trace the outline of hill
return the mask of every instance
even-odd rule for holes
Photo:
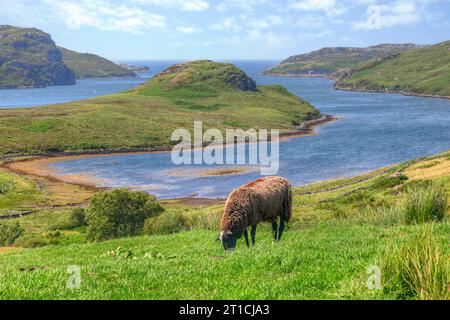
[[[419,48],[405,52],[394,57],[358,66],[353,70],[349,70],[342,78],[337,81],[336,88],[340,89],[391,92],[400,92],[409,94],[413,94],[450,97],[450,41],[446,41],[429,47]]]
[[[59,48],[62,53],[62,60],[68,67],[74,71],[77,79],[101,77],[119,77],[128,76],[132,77],[137,75],[133,71],[125,68],[95,54],[81,53],[59,47]]]
[[[16,189],[5,194],[9,202],[0,202],[0,209],[17,208],[22,204],[32,206],[36,198],[51,201],[32,215],[16,219],[25,230],[25,234],[11,247],[0,247],[0,299],[258,299],[417,299],[430,297],[422,294],[430,282],[435,289],[443,281],[447,290],[448,266],[439,279],[430,276],[420,277],[418,287],[409,289],[416,284],[414,276],[429,275],[439,269],[436,261],[442,259],[444,267],[450,250],[448,212],[446,220],[434,225],[409,225],[404,222],[403,213],[397,204],[405,198],[409,189],[432,182],[441,182],[450,191],[450,152],[385,168],[359,176],[322,182],[293,189],[293,218],[279,243],[273,245],[270,224],[258,224],[255,247],[247,250],[242,239],[234,252],[224,252],[222,246],[214,240],[217,236],[223,205],[191,206],[172,201],[163,204],[166,210],[158,220],[160,225],[159,233],[96,243],[86,243],[86,228],[73,226],[70,218],[73,202],[81,200],[78,186],[52,187],[57,182],[0,172],[0,183],[14,181]],[[387,275],[393,271],[380,265],[389,251],[412,243],[417,245],[408,251],[403,250],[402,270],[416,270],[399,274],[408,278],[399,284]],[[82,278],[80,290],[66,290],[68,265],[80,266]],[[371,265],[382,268],[382,290],[368,290],[367,284]],[[14,197],[14,192],[23,193],[30,188],[41,195],[32,198]],[[62,197],[66,206],[57,208],[53,207],[58,197]],[[431,238],[423,238],[423,230],[432,230]],[[434,298],[448,299],[448,290]],[[419,235],[422,242],[413,242]],[[393,263],[398,260],[386,258]]]
[[[26,109],[0,110],[0,154],[11,153],[41,153],[71,151],[100,151],[118,149],[157,149],[166,148],[171,145],[170,138],[172,131],[178,128],[184,128],[192,130],[194,121],[203,120],[203,128],[236,128],[276,128],[287,131],[305,121],[320,117],[320,112],[307,102],[296,96],[280,86],[256,86],[255,82],[242,71],[233,65],[206,61],[196,61],[171,67],[143,84],[126,92],[70,103]]]
[[[382,44],[365,48],[341,47],[322,48],[322,49],[305,54],[293,56],[283,61],[278,65],[266,71],[265,74],[270,75],[303,76],[330,76],[335,72],[339,70],[349,68],[362,62],[380,58],[384,58],[395,55],[408,50],[419,47],[417,45],[411,44]]]
[[[70,85],[75,84],[75,74],[70,68],[66,66],[62,60],[62,53],[56,46],[50,35],[34,28],[21,28],[5,25],[0,25],[0,88],[37,87],[42,87],[54,85]]]

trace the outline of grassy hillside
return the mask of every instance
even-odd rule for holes
[[[336,83],[336,87],[342,89],[383,91],[412,93],[428,95],[450,96],[450,41],[446,41],[430,47],[415,49],[401,54],[395,57],[377,62],[361,66]]]
[[[293,56],[283,61],[278,65],[266,71],[266,74],[301,76],[331,76],[331,74],[342,69],[346,69],[354,66],[362,62],[392,56],[417,47],[417,45],[411,44],[383,44],[366,48],[339,47],[331,48],[325,48],[305,54]]]
[[[30,28],[21,28],[5,25],[0,25],[0,88],[35,87],[41,87],[53,85],[68,85],[75,84],[75,77],[74,72],[63,63],[61,51],[57,48],[50,35],[38,29]]]
[[[77,79],[100,77],[112,77],[133,76],[137,76],[134,72],[112,62],[104,58],[97,55],[86,53],[80,53],[60,47],[62,54],[63,62],[74,71]]]
[[[184,217],[185,224],[176,234],[164,234],[164,227],[159,235],[143,236],[97,243],[85,243],[85,227],[69,228],[69,211],[64,209],[46,210],[17,220],[25,230],[25,239],[19,239],[16,246],[0,248],[0,299],[64,299],[69,298],[92,299],[406,299],[417,298],[413,293],[396,291],[387,284],[384,290],[368,290],[367,285],[367,268],[374,265],[383,267],[382,259],[390,249],[396,250],[420,236],[427,230],[431,230],[436,242],[429,250],[439,250],[443,260],[450,253],[448,211],[447,219],[432,228],[428,225],[406,225],[400,203],[405,197],[408,189],[430,180],[444,184],[450,197],[450,152],[443,154],[382,169],[356,177],[333,180],[294,189],[293,221],[289,225],[281,243],[274,245],[271,241],[270,227],[267,223],[258,226],[256,248],[246,249],[242,239],[234,252],[225,253],[220,244],[215,241],[223,205],[199,207],[187,206],[174,202],[165,204],[166,211],[163,215]],[[68,265],[78,265],[81,269],[82,282],[79,290],[66,289]],[[37,244],[45,247],[30,249],[20,247]]]
[[[212,127],[220,129],[237,127],[242,128],[266,128],[291,129],[293,125],[315,116],[320,112],[308,103],[289,92],[281,86],[261,86],[256,88],[254,81],[233,65],[202,61],[198,61],[172,67],[139,87],[122,93],[71,103],[26,109],[0,110],[0,154],[11,153],[44,153],[54,151],[78,151],[129,148],[159,148],[170,145],[170,136],[174,129],[179,128],[193,129],[193,121],[202,120],[205,128]]]

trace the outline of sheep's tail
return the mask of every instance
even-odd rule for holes
[[[292,190],[290,185],[287,190],[287,193],[285,198],[284,211],[284,220],[287,222],[289,222],[292,216]]]

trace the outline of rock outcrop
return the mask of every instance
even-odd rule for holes
[[[0,26],[0,88],[41,87],[56,85],[71,85],[75,84],[75,73],[67,66],[62,62],[62,53],[56,46],[50,35],[40,30],[32,28],[21,28],[5,25]]]

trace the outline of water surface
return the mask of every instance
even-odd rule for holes
[[[242,68],[260,84],[282,84],[294,93],[309,101],[323,112],[343,117],[343,120],[327,124],[317,129],[318,135],[291,139],[280,144],[280,169],[279,174],[290,179],[294,185],[301,185],[321,180],[354,175],[406,160],[437,153],[450,149],[450,100],[405,96],[392,94],[348,92],[333,90],[331,81],[323,78],[262,77],[260,72],[277,62],[264,62],[232,61]],[[201,197],[224,197],[234,188],[244,183],[260,177],[259,171],[252,168],[247,172],[235,175],[223,176],[204,176],[204,170],[223,169],[223,167],[207,166],[173,166],[169,153],[155,153],[153,154],[135,154],[85,158],[56,162],[51,165],[60,175],[86,173],[101,181],[98,185],[104,187],[130,187],[155,194],[161,198],[172,198],[188,196],[194,194]],[[94,96],[98,93],[112,93],[127,89],[145,80],[143,79],[117,79],[110,81],[103,79],[81,80],[77,86],[26,90],[42,90],[26,99],[29,106],[53,101],[61,102],[62,95],[67,101]],[[5,96],[5,91],[0,90],[0,106],[23,106],[20,101]],[[145,62],[152,70],[152,74],[172,64],[172,62]]]
[[[282,84],[291,91],[309,101],[323,112],[344,117],[343,120],[327,124],[317,129],[318,135],[291,139],[280,144],[280,169],[279,174],[290,179],[294,185],[301,185],[321,180],[354,175],[391,164],[422,156],[430,155],[450,149],[450,100],[403,96],[395,94],[365,93],[332,90],[332,81],[321,78],[299,78],[265,77],[259,75],[271,62],[234,62],[261,84]],[[129,187],[153,193],[162,198],[172,198],[188,196],[194,194],[201,197],[224,197],[234,188],[244,183],[260,177],[258,169],[237,175],[205,177],[202,171],[218,168],[214,166],[173,166],[168,152],[154,154],[133,154],[79,159],[54,163],[53,167],[62,174],[88,173],[103,181],[99,186],[110,187]]]

